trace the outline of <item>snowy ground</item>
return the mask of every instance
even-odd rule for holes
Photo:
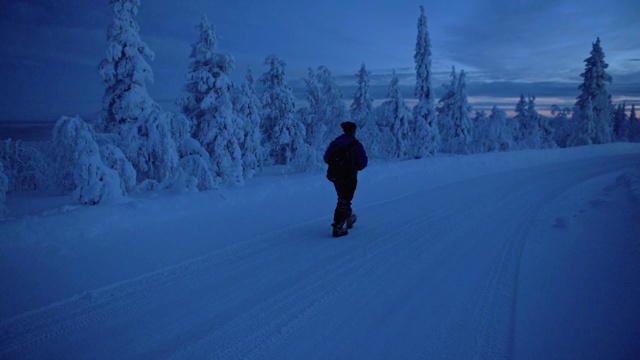
[[[322,173],[261,176],[242,188],[195,194],[160,194],[133,198],[125,203],[76,208],[68,199],[9,195],[10,219],[0,222],[0,359],[501,359],[640,359],[640,145],[614,144],[560,150],[545,150],[463,156],[439,156],[430,159],[372,165],[362,173],[354,205],[360,219],[347,238],[331,239],[329,224],[336,196]]]

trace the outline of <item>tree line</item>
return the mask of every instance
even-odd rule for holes
[[[197,26],[198,37],[192,45],[188,73],[183,89],[185,95],[178,100],[179,113],[166,111],[148,95],[146,84],[154,80],[150,63],[155,53],[142,41],[135,18],[140,0],[110,0],[113,10],[113,21],[108,30],[105,56],[98,66],[98,73],[105,88],[101,111],[97,121],[89,123],[78,117],[62,116],[54,126],[51,142],[35,144],[6,140],[0,143],[0,213],[6,213],[4,203],[7,192],[26,190],[47,190],[60,193],[71,193],[83,205],[125,197],[129,193],[171,188],[201,191],[242,184],[266,167],[279,167],[286,171],[307,171],[321,167],[324,148],[336,135],[340,122],[350,119],[359,125],[358,136],[372,159],[420,159],[440,153],[461,154],[602,144],[614,141],[640,141],[640,126],[633,105],[628,116],[625,103],[614,107],[606,86],[611,82],[599,37],[593,45],[590,57],[586,59],[577,101],[572,109],[553,106],[551,119],[536,112],[535,95],[521,95],[512,118],[496,106],[488,114],[477,110],[474,115],[467,99],[466,74],[452,67],[449,83],[443,85],[444,92],[438,100],[432,86],[432,51],[424,6],[420,7],[414,58],[416,77],[414,95],[418,102],[411,109],[401,95],[397,74],[393,71],[386,100],[376,107],[369,91],[369,72],[363,62],[355,77],[356,89],[348,109],[343,93],[327,67],[310,68],[305,83],[308,106],[296,109],[296,99],[286,79],[286,62],[275,55],[266,56],[264,65],[269,69],[258,78],[262,92],[258,94],[252,70],[247,68],[244,82],[238,84],[230,80],[235,61],[233,55],[218,51],[219,37],[205,15]]]

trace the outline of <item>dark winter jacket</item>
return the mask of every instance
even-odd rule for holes
[[[351,147],[351,157],[353,164],[354,175],[357,175],[357,172],[364,169],[368,163],[368,158],[364,149],[364,148],[360,142]],[[349,146],[352,142],[356,141],[356,137],[346,134],[342,134],[330,143],[324,155],[324,161],[328,164],[332,156],[334,150],[338,148],[343,148]]]

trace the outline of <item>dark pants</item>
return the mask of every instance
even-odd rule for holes
[[[342,226],[347,219],[351,216],[352,212],[351,204],[357,185],[357,177],[349,180],[343,181],[338,181],[334,182],[334,184],[338,198],[338,201],[334,213],[334,224],[338,226]]]

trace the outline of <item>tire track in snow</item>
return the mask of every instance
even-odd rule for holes
[[[514,201],[519,204],[526,204],[522,199],[531,197],[530,191],[537,190],[539,196],[522,211],[515,210],[510,214],[517,215],[518,223],[513,229],[503,235],[492,264],[483,277],[482,284],[477,286],[478,296],[469,297],[462,307],[457,309],[449,324],[445,326],[441,337],[438,341],[447,344],[443,346],[434,346],[420,358],[446,357],[506,359],[511,358],[515,355],[515,316],[517,308],[517,288],[521,259],[534,219],[543,206],[561,194],[582,183],[596,177],[628,167],[634,162],[627,159],[612,163],[602,161],[602,165],[593,169],[585,169],[578,164],[573,164],[576,175],[566,178],[559,175],[552,177],[554,182],[541,187],[523,178],[525,184],[532,189],[514,189],[514,194],[501,201],[503,207]],[[474,338],[468,338],[459,329],[476,328]],[[565,172],[564,165],[553,166],[555,172]],[[439,350],[434,352],[434,348]]]
[[[452,235],[431,242],[412,236],[426,232],[424,227],[445,227],[481,211],[488,197],[478,196],[469,204],[465,196],[474,196],[474,192],[465,193],[455,202],[440,199],[445,212],[432,217],[402,216],[401,209],[413,198],[436,193],[441,189],[429,189],[361,209],[379,222],[355,230],[346,240],[326,238],[318,249],[323,257],[310,265],[294,263],[304,274],[281,280],[278,273],[267,285],[274,291],[265,299],[257,299],[248,305],[250,310],[231,319],[220,327],[212,328],[206,325],[216,325],[214,319],[195,330],[191,338],[177,339],[172,352],[177,359],[200,355],[212,358],[260,358],[273,349],[290,347],[288,338],[302,327],[321,322],[337,301],[344,301],[364,281],[387,280],[414,269],[397,269],[400,265],[417,265],[427,251],[436,249],[452,259],[442,258],[444,268],[452,268],[450,261],[465,259],[464,250],[475,250],[472,243],[456,237],[470,230],[476,223],[451,230]],[[281,254],[294,255],[306,248],[300,243],[317,242],[318,238],[308,231],[327,219],[321,218],[267,234],[188,262],[99,290],[0,323],[1,358],[13,358],[25,351],[46,353],[46,345],[99,323],[105,319],[144,308],[146,303],[165,290],[178,291],[232,277],[238,271],[259,270],[265,266],[276,265]],[[431,348],[439,341],[445,345],[434,355],[456,354],[460,357],[509,357],[513,349],[514,320],[519,262],[533,216],[544,203],[543,199],[523,210],[513,212],[522,221],[507,229],[507,236],[499,231],[500,239],[489,244],[491,257],[485,272],[479,275],[480,283],[465,290],[480,292],[452,308],[447,323],[441,325],[440,337],[420,346]],[[622,167],[622,162],[583,171],[577,163],[574,169],[585,179]],[[175,327],[163,336],[139,347],[137,357],[148,357],[150,348],[158,346],[180,329]],[[488,195],[494,195],[514,189],[511,198],[501,199],[500,205],[513,201],[521,205],[527,189],[518,189],[514,186]],[[553,189],[541,191],[549,198],[575,185],[575,179],[552,184]],[[394,209],[394,219],[402,219],[401,227],[389,233],[383,213]],[[299,348],[311,358],[323,356],[320,352],[312,353],[319,347]],[[460,183],[448,184],[442,187],[462,188],[466,184],[475,184],[473,179]],[[475,333],[460,331],[471,327],[463,321],[478,324],[479,330]],[[212,300],[224,305],[231,301],[223,296]],[[332,339],[325,332],[322,343],[330,347]],[[136,353],[123,350],[125,357],[135,358]],[[468,341],[469,345],[458,347],[459,340]],[[364,243],[356,241],[366,237],[374,239]],[[528,172],[522,171],[520,180],[525,180]],[[556,172],[563,170],[561,166],[551,167]],[[166,357],[167,352],[158,352],[159,357]],[[465,249],[455,249],[455,245],[464,245]],[[367,316],[360,311],[355,318]],[[456,206],[465,210],[458,215]],[[367,342],[361,337],[355,337],[360,341]],[[373,280],[371,273],[379,276]],[[364,310],[379,310],[373,307]]]
[[[301,325],[308,322],[310,318],[317,318],[322,309],[327,307],[331,300],[350,288],[359,278],[373,270],[388,257],[396,254],[392,249],[402,242],[402,236],[388,242],[377,241],[363,253],[361,247],[362,243],[351,242],[352,250],[341,253],[339,259],[333,259],[332,262],[307,278],[301,277],[297,283],[260,303],[256,307],[225,326],[220,328],[185,351],[174,355],[173,359],[184,359],[198,357],[230,359],[251,359],[260,357],[265,348],[283,341]],[[406,225],[401,231],[410,234],[420,223]],[[294,238],[303,237],[308,233],[308,229],[301,228],[297,234],[286,235]],[[346,237],[331,241],[347,242]]]
[[[405,266],[411,266],[420,262],[421,257],[435,248],[441,246],[441,240],[431,240],[425,241],[424,237],[414,236],[419,232],[423,234],[422,230],[429,224],[450,216],[454,212],[447,212],[434,216],[417,216],[409,220],[405,216],[403,220],[407,222],[393,232],[383,231],[385,225],[370,226],[362,233],[362,229],[357,229],[354,233],[358,240],[366,239],[369,235],[377,234],[373,244],[389,244],[385,248],[376,248],[377,261],[366,269],[366,275],[358,278],[355,285],[361,289],[352,290],[350,294],[337,294],[352,306],[353,310],[345,313],[342,317],[328,318],[324,321],[333,321],[331,325],[323,327],[322,334],[313,329],[317,341],[298,353],[290,354],[285,352],[282,357],[292,356],[292,358],[317,359],[332,358],[324,355],[328,349],[338,352],[333,342],[336,336],[335,329],[346,331],[348,337],[354,337],[354,334],[364,334],[360,329],[352,329],[353,325],[360,326],[366,323],[361,317],[366,310],[359,311],[358,304],[364,305],[373,303],[380,296],[379,287],[374,291],[370,290],[372,280],[378,284],[388,284],[394,281]],[[389,206],[389,202],[384,202],[368,208],[363,213],[371,214]],[[372,328],[383,328],[385,323],[372,324]],[[351,294],[365,294],[353,300]],[[338,357],[349,358],[347,354],[341,353]],[[404,299],[402,295],[396,293],[398,299]],[[358,354],[362,358],[367,358],[362,354]],[[375,221],[375,217],[371,217],[371,221]],[[367,318],[373,314],[366,314]]]
[[[168,287],[203,274],[217,271],[223,276],[238,269],[234,265],[240,257],[254,262],[257,254],[266,250],[271,252],[276,251],[264,241],[265,236],[261,236],[201,257],[133,279],[122,282],[100,289],[83,293],[61,302],[8,319],[0,324],[0,343],[2,347],[0,358],[12,358],[13,354],[25,349],[35,350],[68,333],[89,327],[115,315],[137,307],[143,306],[157,293]],[[278,233],[288,231],[284,229],[266,237],[279,238]],[[292,225],[297,228],[302,225]]]

